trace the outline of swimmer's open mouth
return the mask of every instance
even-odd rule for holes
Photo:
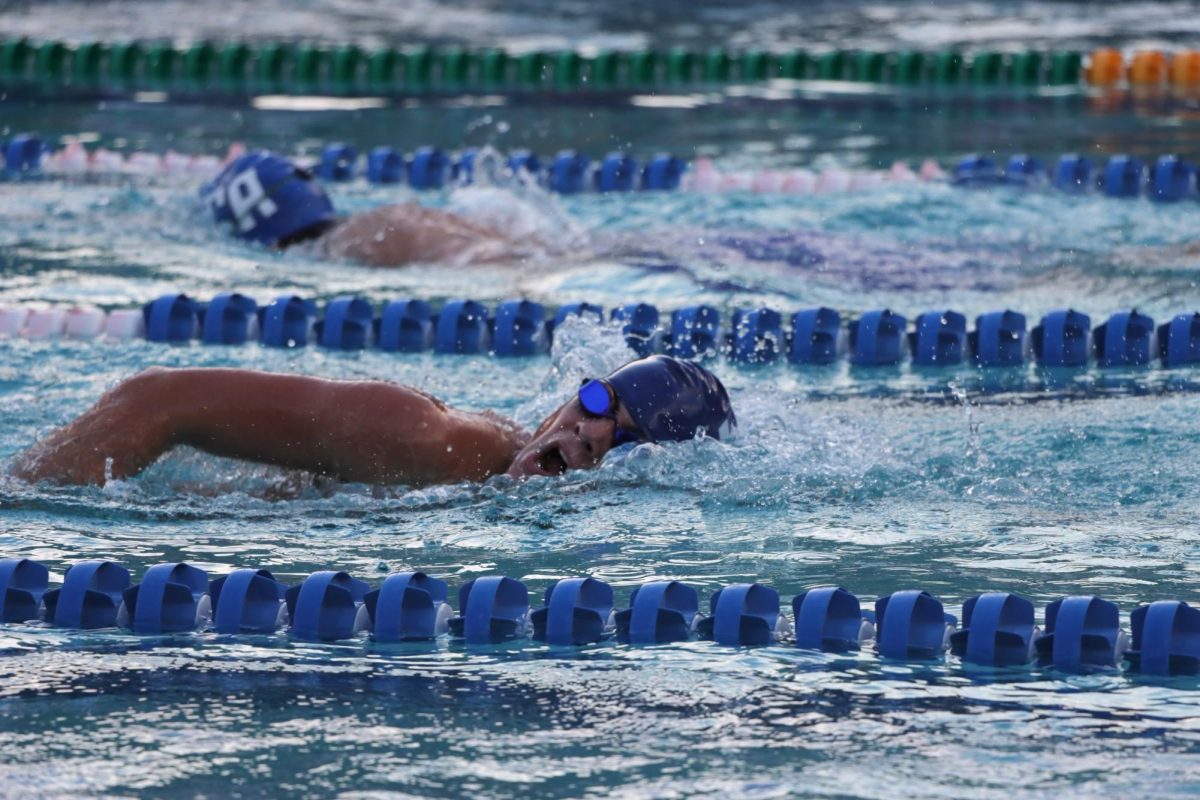
[[[556,446],[550,446],[538,459],[537,464],[544,474],[552,476],[559,476],[564,474],[568,468],[567,464],[560,449]]]

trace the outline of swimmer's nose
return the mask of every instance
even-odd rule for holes
[[[594,460],[600,458],[606,453],[613,438],[612,421],[604,418],[594,418],[578,421],[573,429],[576,437],[582,444],[587,455]]]

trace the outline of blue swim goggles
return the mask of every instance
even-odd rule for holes
[[[615,425],[612,447],[618,447],[624,444],[643,441],[643,437],[637,433],[622,428],[617,422],[619,406],[619,399],[614,389],[607,381],[600,379],[590,379],[583,382],[578,392],[579,402],[585,413],[591,416],[611,419]]]

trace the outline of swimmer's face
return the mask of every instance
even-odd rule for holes
[[[577,395],[542,422],[528,444],[517,454],[506,474],[519,479],[535,475],[558,476],[571,469],[590,469],[596,467],[614,444],[614,437],[618,427],[628,431],[636,431],[636,426],[623,404],[619,405],[616,419],[594,416],[584,412]]]

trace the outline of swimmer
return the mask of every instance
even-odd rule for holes
[[[683,441],[702,434],[716,438],[737,423],[726,390],[718,379],[700,365],[657,354],[628,363],[604,378],[585,381],[575,395],[548,416],[531,435],[493,412],[472,413],[454,409],[418,390],[387,382],[343,381],[233,369],[148,369],[114,387],[89,410],[18,457],[12,472],[23,480],[102,485],[108,480],[135,476],[176,445],[189,445],[208,453],[301,470],[350,482],[420,486],[483,480],[503,473],[520,480],[534,475],[557,476],[569,470],[596,468],[608,451],[625,443]]]
[[[400,266],[412,263],[484,263],[519,259],[530,250],[546,248],[543,242],[515,241],[500,230],[447,211],[426,208],[414,202],[387,206],[339,218],[327,194],[309,171],[266,151],[252,151],[235,159],[201,192],[219,223],[230,225],[236,236],[282,250],[305,243],[326,257],[357,261],[370,266]]]

